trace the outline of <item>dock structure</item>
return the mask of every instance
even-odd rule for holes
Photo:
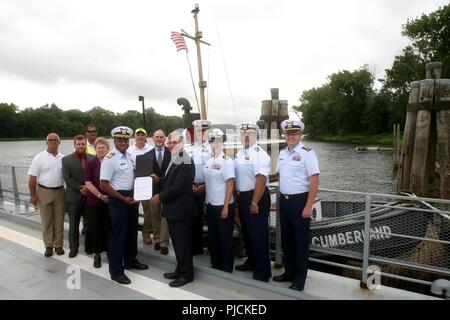
[[[398,183],[397,192],[407,191],[423,197],[440,195],[441,199],[450,199],[450,79],[441,79],[442,63],[438,62],[431,62],[426,65],[426,79],[412,82],[408,105],[398,172]],[[436,169],[436,160],[438,161],[440,182],[439,190],[435,189]]]
[[[129,299],[138,300],[226,300],[232,303],[236,300],[275,300],[319,300],[328,299],[351,300],[359,299],[420,300],[437,299],[439,298],[384,286],[378,289],[368,290],[360,288],[358,280],[312,270],[308,271],[308,281],[304,292],[299,292],[289,289],[286,284],[270,281],[266,283],[253,280],[250,273],[236,271],[231,274],[210,268],[209,255],[194,256],[196,280],[183,288],[172,288],[168,286],[168,280],[163,277],[163,273],[172,270],[176,264],[173,248],[170,248],[168,257],[155,252],[151,246],[145,246],[139,237],[139,260],[149,264],[149,269],[142,271],[125,271],[132,281],[130,286],[122,286],[111,280],[108,270],[108,262],[104,261],[102,267],[97,269],[92,266],[93,258],[81,252],[76,258],[70,259],[67,255],[45,258],[43,254],[43,246],[41,238],[40,220],[38,215],[20,216],[9,210],[4,202],[5,210],[0,210],[0,266],[3,271],[0,277],[0,299],[22,299],[105,300]],[[64,224],[66,242],[68,233],[68,222]],[[273,274],[280,274],[283,270],[272,268]],[[14,203],[9,204],[14,207]]]

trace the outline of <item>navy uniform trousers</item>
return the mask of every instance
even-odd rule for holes
[[[243,192],[239,192],[238,197],[238,206],[241,223],[245,249],[248,259],[245,263],[254,268],[253,278],[262,281],[268,281],[271,276],[271,269],[269,251],[269,227],[270,199],[270,194],[267,187],[259,203],[259,214],[250,214],[250,207],[254,191]]]
[[[226,219],[222,219],[220,216],[224,206],[215,206],[207,204],[206,211],[207,209],[208,237],[208,244],[211,260],[211,264],[213,268],[229,272],[233,272],[234,260],[233,237],[234,221],[235,216],[234,209],[234,204],[228,204],[228,215]]]
[[[193,254],[195,255],[203,253],[203,218],[204,214],[205,194],[198,196],[194,195],[195,204],[194,211],[194,218],[192,222],[193,226],[192,234],[192,238]]]
[[[109,260],[109,269],[112,279],[124,273],[124,266],[132,266],[136,264],[137,248],[138,220],[138,207],[139,203],[129,205],[113,197],[109,197],[108,203],[111,220],[111,233],[108,256]],[[121,191],[117,191],[124,196],[133,197],[133,191]]]
[[[283,261],[286,275],[291,278],[293,285],[303,288],[306,280],[308,265],[310,228],[310,218],[303,218],[301,215],[307,200],[308,192],[297,195],[296,197],[287,200],[281,197],[280,200],[280,218],[281,236],[283,255]]]

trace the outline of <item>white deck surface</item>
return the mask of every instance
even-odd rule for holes
[[[378,290],[368,290],[360,288],[358,280],[343,277],[316,271],[309,270],[305,290],[302,294],[288,288],[289,283],[278,283],[271,281],[264,283],[251,279],[251,273],[234,271],[233,275],[209,268],[209,257],[206,253],[200,256],[195,256],[195,281],[181,288],[172,288],[168,286],[169,280],[163,278],[162,274],[175,269],[175,261],[172,247],[167,257],[153,250],[153,246],[144,246],[139,234],[139,260],[150,265],[148,270],[132,272],[126,271],[133,284],[127,286],[122,286],[110,280],[106,257],[104,257],[102,268],[96,269],[92,266],[93,258],[84,254],[83,245],[80,246],[80,254],[74,259],[68,259],[68,248],[63,256],[54,255],[50,258],[43,257],[44,247],[40,230],[40,215],[19,216],[10,208],[0,204],[0,299],[167,299],[196,300],[213,299],[230,300],[253,299],[263,300],[268,299],[333,299],[344,300],[359,299],[424,300],[437,298],[383,286]],[[81,271],[81,289],[68,290],[66,283],[70,275],[67,271],[69,266],[78,266]],[[273,269],[273,276],[282,273],[283,269]],[[240,264],[240,259],[236,258],[235,264]],[[68,225],[65,226],[67,236]],[[69,244],[66,237],[65,244]]]

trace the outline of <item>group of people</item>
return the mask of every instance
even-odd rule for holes
[[[167,136],[167,146],[164,131],[158,130],[153,133],[154,147],[147,143],[145,129],[139,128],[134,132],[135,144],[130,147],[129,140],[133,135],[133,130],[127,127],[117,127],[111,131],[115,147],[110,153],[107,140],[100,138],[93,141],[81,135],[74,138],[74,153],[65,157],[58,153],[59,138],[54,132],[47,136],[47,150],[35,156],[29,171],[31,202],[40,206],[46,257],[53,254],[53,247],[57,254],[63,254],[63,233],[64,201],[69,215],[69,232],[70,258],[78,253],[80,215],[84,213],[86,228],[85,248],[87,253],[95,253],[94,266],[101,266],[100,253],[107,249],[111,279],[126,285],[131,282],[125,274],[124,269],[148,269],[147,265],[137,261],[138,203],[133,197],[134,179],[138,177],[151,176],[153,183],[151,199],[142,202],[144,217],[142,236],[145,244],[155,243],[154,248],[166,255],[171,238],[177,262],[175,270],[164,274],[164,278],[171,279],[170,286],[178,287],[194,281],[193,256],[203,253],[203,228],[205,219],[208,227],[208,248],[212,267],[224,271],[252,271],[254,279],[266,282],[272,277],[269,250],[269,213],[270,209],[269,178],[271,158],[257,143],[260,129],[255,123],[242,123],[237,126],[243,146],[234,157],[223,150],[227,136],[218,128],[211,129],[211,122],[197,119],[193,122],[194,142],[185,146],[184,132],[174,131]],[[302,291],[306,281],[309,245],[309,230],[312,207],[319,185],[319,166],[315,152],[301,144],[305,124],[300,121],[286,120],[281,124],[288,147],[280,152],[278,162],[280,193],[280,216],[284,273],[273,277],[273,281],[292,283],[291,289]],[[247,259],[243,264],[234,266],[233,229],[237,216],[241,225]],[[92,144],[95,149],[94,156],[86,152],[86,146]],[[66,184],[65,201],[63,180]]]

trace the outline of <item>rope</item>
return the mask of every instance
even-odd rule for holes
[[[206,107],[206,111],[208,115],[209,111],[208,113],[209,101],[209,96],[210,78],[210,52],[211,46],[208,46],[208,68],[207,83],[208,85],[206,90],[207,92]]]
[[[229,79],[229,75],[228,72],[224,55],[222,46],[221,39],[217,23],[216,21],[216,29],[218,36],[219,44],[223,62],[226,75],[229,92],[230,97],[232,105],[234,118],[234,123],[236,123],[236,113],[234,101],[233,97],[230,83]]]
[[[197,103],[197,107],[200,114],[200,111],[198,99],[196,90],[193,77],[192,71],[188,55],[188,53],[186,50],[186,55],[188,64],[191,77],[191,79],[194,91],[196,103]]]

